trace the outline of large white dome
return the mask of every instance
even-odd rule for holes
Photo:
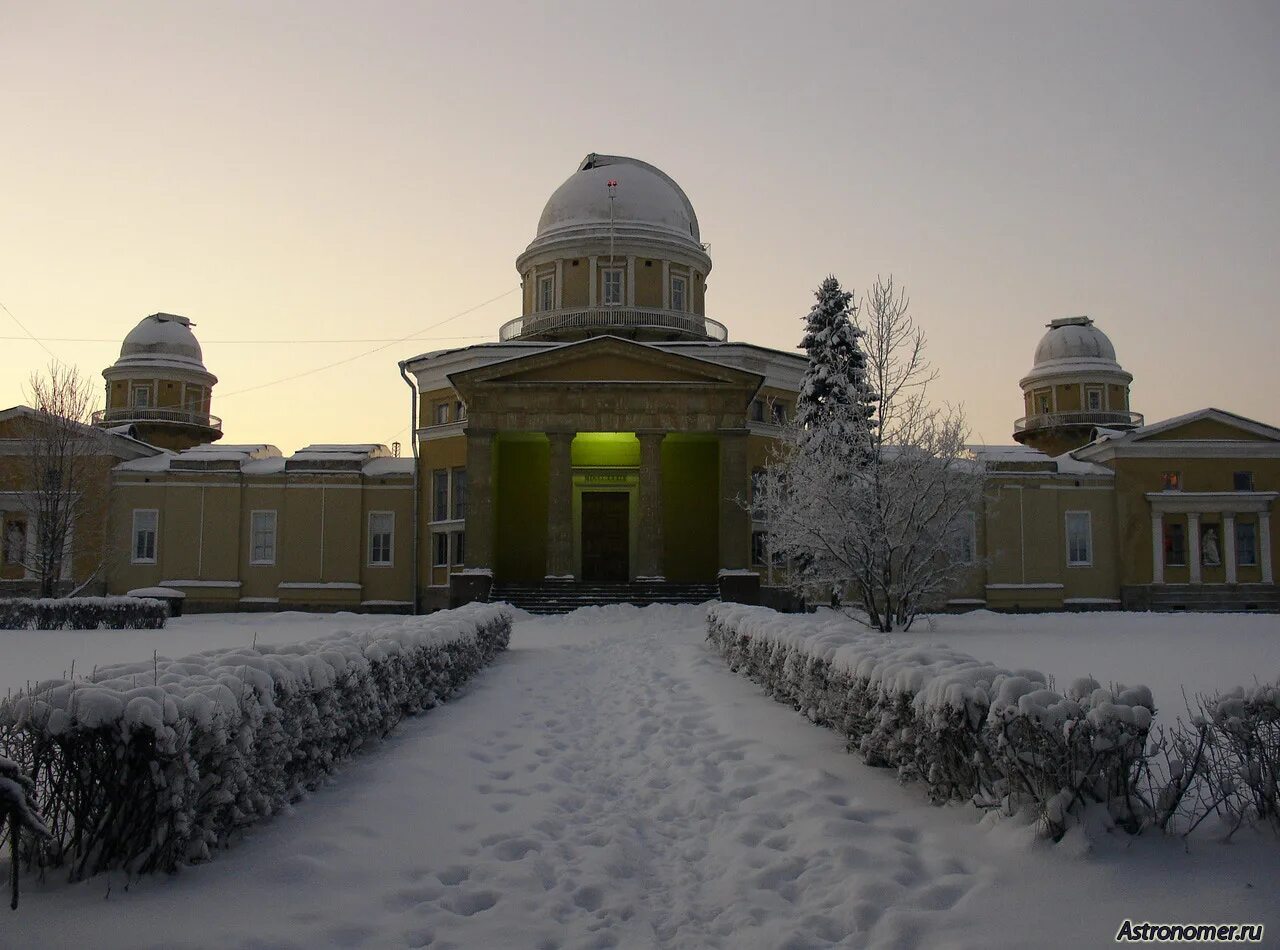
[[[633,235],[646,233],[694,245],[700,250],[700,230],[694,209],[686,194],[676,182],[658,168],[637,159],[591,153],[586,157],[575,172],[549,198],[541,215],[534,244],[608,227],[610,222],[609,181],[617,181],[613,206],[613,222],[616,230]]]

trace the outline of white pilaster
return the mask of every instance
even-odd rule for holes
[[[594,308],[597,304],[598,264],[598,257],[594,255],[589,257],[589,285],[588,306]]]
[[[1151,517],[1153,554],[1152,569],[1152,583],[1159,585],[1164,584],[1163,531],[1163,523],[1162,512],[1153,512]]]
[[[1237,583],[1236,547],[1235,526],[1235,518],[1233,513],[1224,513],[1222,524],[1223,541],[1222,546],[1225,568],[1226,583],[1231,584]]]
[[[555,263],[555,288],[554,292],[555,308],[558,310],[563,308],[563,261],[558,259]]]
[[[662,287],[662,309],[669,310],[671,306],[670,291],[670,263],[665,260],[662,263],[661,275]]]
[[[1197,585],[1202,582],[1201,571],[1200,516],[1198,512],[1187,512],[1188,536],[1188,555],[1190,578],[1190,584]]]
[[[1270,514],[1267,510],[1258,514],[1258,538],[1262,583],[1269,584],[1274,583],[1273,574],[1271,550],[1270,523]]]
[[[627,307],[635,307],[635,270],[636,258],[629,255],[626,259],[626,285],[625,298]]]

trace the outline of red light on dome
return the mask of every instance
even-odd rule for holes
[[[616,187],[618,184],[617,180],[613,179],[609,179],[607,183],[608,187]]]

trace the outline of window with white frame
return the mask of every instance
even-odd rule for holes
[[[552,274],[539,279],[537,284],[538,290],[537,311],[550,311],[555,309],[555,280]]]
[[[375,565],[388,566],[392,564],[393,539],[394,535],[394,512],[369,512],[369,555],[368,564]]]
[[[1233,490],[1251,492],[1255,490],[1254,483],[1254,475],[1252,471],[1237,471],[1233,473]]]
[[[623,270],[619,268],[608,268],[603,271],[603,301],[605,305],[621,305],[623,301]]]
[[[149,408],[150,404],[151,391],[149,386],[134,386],[132,392],[132,406],[135,408]]]
[[[1091,512],[1066,512],[1067,566],[1092,566]]]
[[[251,528],[250,532],[251,552],[250,562],[254,565],[273,565],[276,561],[277,512],[273,510],[253,510],[251,514]]]
[[[433,545],[433,558],[432,563],[434,567],[448,567],[449,543],[449,533],[441,531],[433,533],[432,537]]]
[[[134,509],[133,514],[133,534],[132,563],[155,563],[157,557],[158,509]]]
[[[754,531],[751,536],[752,548],[752,565],[766,565],[768,557],[768,548],[767,533],[764,531]]]
[[[1096,387],[1091,387],[1086,390],[1086,406],[1089,411],[1099,411],[1103,409],[1103,389]]]
[[[964,512],[957,518],[955,534],[955,545],[954,549],[956,561],[962,564],[972,564],[976,559],[976,514],[972,512]]]
[[[670,306],[672,310],[679,311],[683,311],[687,309],[686,304],[687,296],[686,287],[687,289],[686,278],[678,276],[672,276],[670,290]]]
[[[451,533],[452,563],[455,566],[461,566],[465,565],[465,531],[456,531]]]
[[[437,469],[432,472],[432,521],[444,521],[449,519],[448,503],[449,499],[449,473],[447,469]]]
[[[1236,538],[1236,558],[1238,566],[1256,566],[1258,562],[1257,524],[1253,522],[1243,522],[1237,521],[1235,526]]]

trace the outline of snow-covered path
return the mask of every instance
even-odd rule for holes
[[[27,888],[21,909],[0,927],[0,946],[447,947],[967,947],[1078,946],[1107,942],[1126,913],[1138,919],[1187,919],[1189,894],[1204,904],[1199,919],[1258,920],[1262,907],[1247,875],[1273,887],[1276,861],[1245,869],[1214,852],[1191,861],[1180,848],[1145,841],[1142,854],[1104,861],[1034,847],[975,825],[972,811],[930,808],[916,789],[899,787],[891,774],[862,767],[830,731],[815,729],[730,672],[703,642],[703,613],[697,608],[595,608],[563,618],[526,618],[517,624],[511,650],[462,697],[404,725],[389,741],[353,762],[335,781],[209,864],[136,883],[124,894],[122,879]]]

